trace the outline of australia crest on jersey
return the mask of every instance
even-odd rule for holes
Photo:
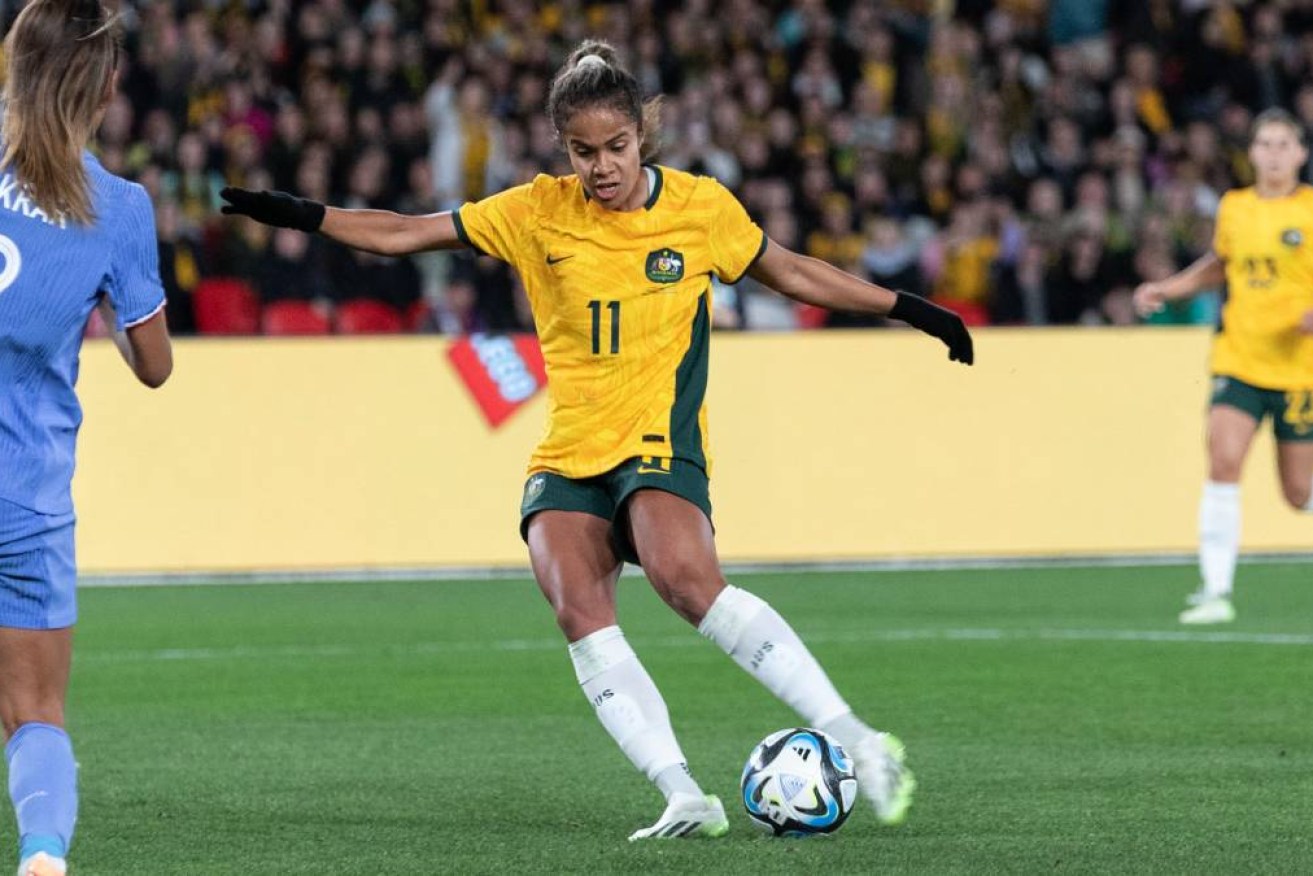
[[[684,278],[684,258],[682,254],[669,248],[662,248],[648,254],[646,261],[646,275],[649,280],[659,283],[674,283]]]
[[[1302,230],[1298,228],[1291,228],[1283,231],[1281,235],[1281,242],[1286,246],[1292,248],[1297,248],[1301,246],[1304,239]]]
[[[530,502],[537,498],[543,491],[546,485],[545,477],[542,473],[534,475],[527,481],[524,492],[524,503]]]

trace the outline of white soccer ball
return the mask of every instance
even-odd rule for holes
[[[835,832],[851,813],[857,792],[857,782],[851,760],[838,742],[821,731],[807,728],[793,728],[774,732],[755,747],[747,761],[741,779],[742,801],[754,824],[772,835],[800,837]]]

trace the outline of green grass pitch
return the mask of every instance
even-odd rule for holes
[[[75,874],[682,873],[1306,873],[1313,855],[1313,565],[1244,565],[1235,625],[1185,630],[1174,619],[1196,573],[1183,567],[742,575],[736,581],[771,601],[800,631],[859,714],[904,738],[921,786],[907,825],[881,829],[864,805],[835,837],[803,842],[758,837],[735,797],[740,765],[759,738],[797,719],[657,601],[641,578],[621,581],[621,621],[664,694],[696,777],[727,803],[732,831],[724,840],[627,843],[626,836],[658,815],[662,801],[608,740],[580,693],[548,608],[529,580],[91,589],[82,591],[69,719],[81,770],[82,812],[72,858]],[[12,818],[6,816],[4,846],[13,850]]]

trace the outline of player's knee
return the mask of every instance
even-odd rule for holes
[[[724,583],[718,570],[713,564],[709,565],[698,558],[673,552],[665,557],[660,557],[651,563],[645,561],[644,568],[651,582],[663,600],[678,614],[694,625],[700,623]]]
[[[1214,482],[1221,483],[1235,483],[1240,480],[1244,459],[1243,455],[1214,452],[1210,454],[1209,478]]]
[[[563,600],[559,601],[553,600],[552,605],[558,626],[568,641],[576,641],[598,630],[616,623],[613,607],[594,605]]]

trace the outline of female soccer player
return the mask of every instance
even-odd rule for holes
[[[1142,284],[1135,292],[1136,308],[1144,315],[1160,310],[1165,302],[1185,299],[1225,281],[1228,297],[1213,347],[1211,365],[1214,381],[1207,429],[1209,469],[1199,511],[1201,588],[1188,598],[1189,607],[1180,614],[1182,624],[1228,623],[1236,617],[1231,598],[1240,537],[1239,481],[1245,457],[1262,420],[1271,415],[1277,444],[1277,461],[1284,498],[1295,509],[1313,513],[1313,187],[1300,184],[1299,171],[1309,159],[1302,126],[1284,110],[1272,109],[1257,116],[1248,153],[1257,179],[1252,187],[1227,192],[1219,208],[1212,251],[1167,280]]]
[[[173,362],[164,316],[152,207],[143,189],[109,174],[84,150],[113,94],[118,49],[110,15],[96,0],[32,0],[17,18],[4,44],[6,75],[0,149],[0,717],[8,743],[9,789],[18,820],[20,876],[62,875],[77,813],[76,766],[63,721],[75,607],[74,517],[70,490],[80,409],[74,390],[80,346],[90,313],[101,301],[127,363],[142,382],[156,388],[168,378]]]
[[[730,193],[714,180],[642,163],[656,136],[655,104],[643,104],[635,78],[619,66],[610,45],[589,40],[571,55],[552,83],[547,108],[576,174],[561,178],[545,177],[449,212],[415,218],[377,211],[335,209],[280,193],[225,190],[226,212],[324,234],[349,245],[385,255],[468,246],[514,265],[525,282],[547,365],[550,427],[531,460],[522,503],[522,529],[536,579],[555,612],[584,694],[622,751],[668,798],[662,817],[630,838],[722,835],[729,828],[719,799],[703,793],[687,768],[661,696],[617,625],[615,592],[623,561],[639,562],[662,599],[801,715],[808,724],[833,733],[853,755],[861,786],[886,824],[903,820],[915,785],[898,740],[859,721],[786,621],[760,598],[726,583],[718,564],[710,518],[706,407],[711,275],[733,284],[746,273],[800,302],[900,318],[945,341],[951,359],[972,363],[972,339],[958,317],[919,298],[898,295],[771,243]]]

